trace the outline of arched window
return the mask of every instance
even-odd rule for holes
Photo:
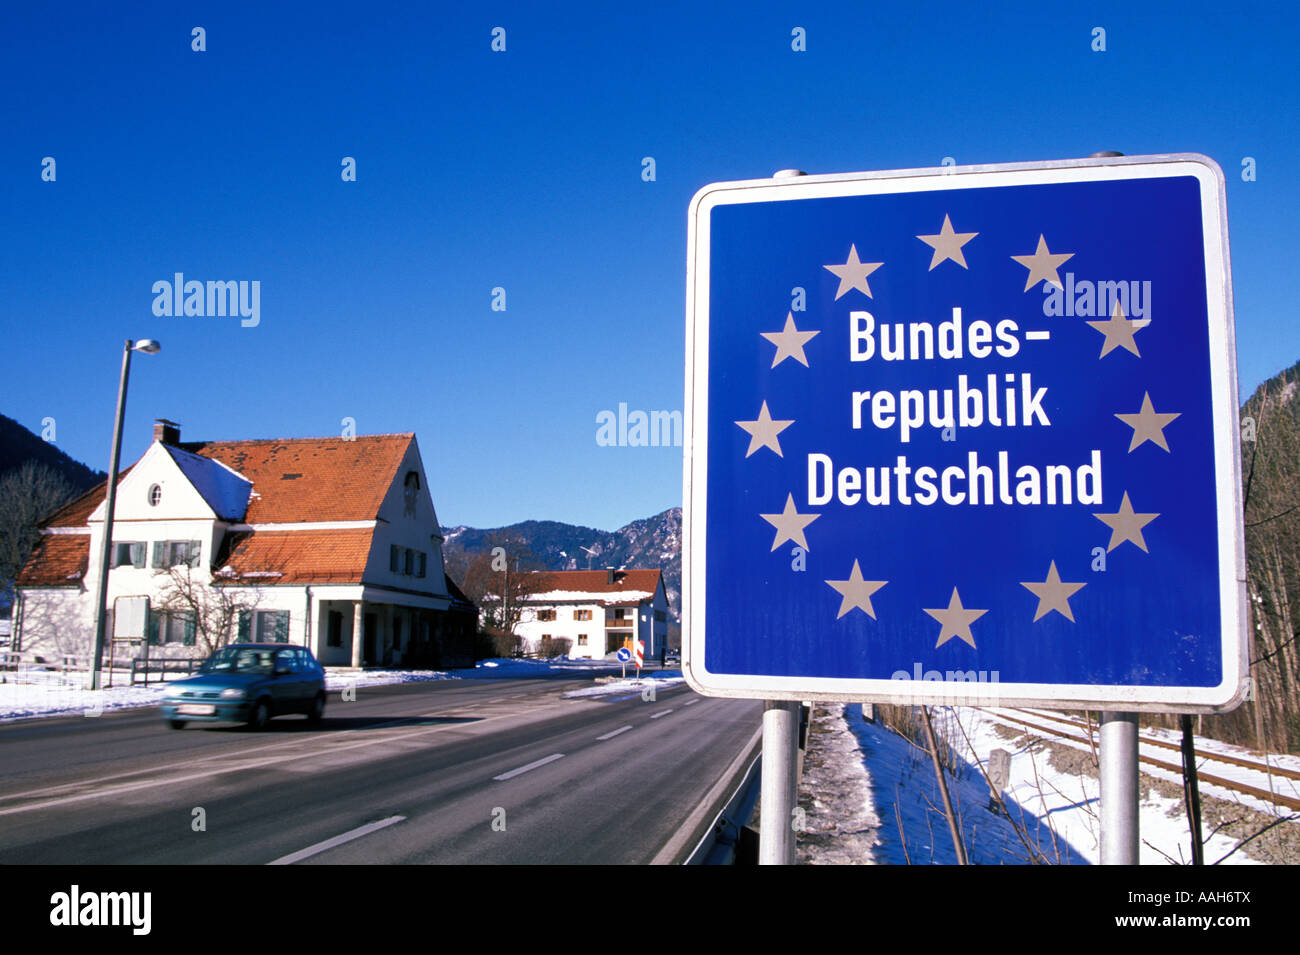
[[[413,518],[416,516],[417,504],[420,488],[420,479],[417,471],[413,470],[407,472],[404,483],[404,514]]]

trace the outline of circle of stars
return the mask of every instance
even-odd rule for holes
[[[1034,623],[1054,613],[1074,624],[1075,620],[1069,600],[1087,584],[1063,580],[1053,558],[1042,581],[1018,581],[1037,600],[1032,619]],[[1171,454],[1164,431],[1181,413],[1156,411],[1149,392],[1144,392],[1139,410],[1113,416],[1132,429],[1128,454],[1149,443]],[[836,621],[857,610],[874,620],[878,619],[871,598],[890,581],[866,579],[856,557],[846,579],[826,579],[824,583],[840,597]],[[955,639],[977,648],[972,625],[990,611],[964,606],[955,585],[946,607],[921,610],[939,624],[936,649]],[[1143,531],[1160,514],[1135,511],[1126,489],[1118,511],[1092,515],[1110,529],[1107,553],[1128,542],[1149,554]],[[1130,320],[1117,300],[1109,319],[1085,323],[1103,336],[1098,361],[1119,349],[1141,358],[1135,335],[1151,320]],[[1025,293],[1041,283],[1062,288],[1059,270],[1076,253],[1051,251],[1045,235],[1040,233],[1033,253],[1009,256],[1027,270]],[[969,271],[963,248],[979,236],[978,232],[956,232],[947,213],[938,232],[914,236],[932,249],[929,272],[948,262]],[[799,329],[790,310],[780,331],[758,333],[775,348],[771,370],[790,359],[807,368],[811,368],[805,348],[821,330]],[[774,419],[765,399],[754,419],[734,421],[750,438],[745,458],[765,449],[784,457],[778,436],[796,423],[793,419]],[[809,551],[805,530],[822,515],[799,512],[790,492],[781,511],[758,515],[775,529],[772,551],[789,541]],[[822,266],[838,279],[835,301],[855,291],[872,299],[868,278],[886,263],[861,261],[855,242],[850,244],[845,262]]]

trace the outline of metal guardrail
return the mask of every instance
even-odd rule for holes
[[[165,682],[167,672],[175,673],[184,672],[188,675],[192,674],[196,666],[201,665],[204,661],[198,657],[164,658],[151,657],[147,659],[136,658],[131,660],[131,670],[130,681],[131,685],[135,685],[139,674],[143,675],[143,685],[148,686],[150,673],[155,672],[159,674],[158,682]],[[167,664],[184,664],[184,668],[179,667],[169,668]]]

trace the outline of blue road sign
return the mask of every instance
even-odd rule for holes
[[[631,661],[632,657],[631,651],[625,647],[617,649],[616,656],[619,661],[625,663]]]
[[[706,694],[783,699],[868,699],[903,702],[977,701],[1175,711],[1222,711],[1240,703],[1247,675],[1240,458],[1224,185],[1220,167],[1200,155],[1172,155],[762,180],[708,185],[691,201],[688,293],[683,667],[691,686]]]

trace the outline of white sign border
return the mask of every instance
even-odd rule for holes
[[[1174,154],[914,169],[713,183],[700,189],[689,204],[688,229],[683,490],[683,674],[693,690],[708,696],[779,700],[870,701],[900,704],[1032,705],[1062,708],[1199,713],[1232,711],[1248,696],[1249,648],[1240,447],[1233,311],[1224,176],[1216,161],[1196,153]],[[1192,174],[1200,184],[1206,271],[1218,537],[1222,682],[1214,687],[993,683],[714,674],[705,668],[705,587],[707,507],[707,464],[710,211],[717,205],[1054,183],[1159,178]]]

